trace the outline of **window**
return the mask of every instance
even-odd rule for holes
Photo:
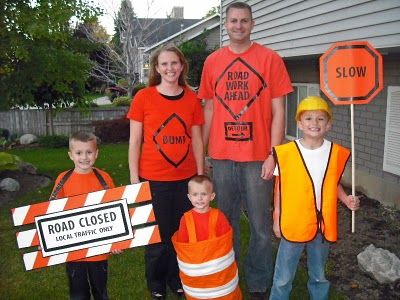
[[[400,145],[400,86],[388,86],[387,106],[386,117],[385,140],[384,151],[383,166],[383,170],[400,176],[400,151],[399,153]]]
[[[297,122],[295,121],[295,117],[298,103],[303,99],[307,97],[312,95],[316,96],[320,96],[319,84],[299,83],[293,83],[294,92],[286,96],[286,124],[285,137],[290,140],[293,140],[299,138],[299,131],[297,127]]]

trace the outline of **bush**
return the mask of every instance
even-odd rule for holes
[[[130,106],[131,100],[131,98],[127,96],[122,96],[115,98],[112,103],[113,106]]]
[[[100,138],[101,142],[108,143],[127,142],[129,139],[129,120],[124,117],[120,119],[96,121],[92,123],[95,127],[95,135]]]
[[[138,91],[146,87],[146,84],[142,83],[139,83],[135,85],[132,91],[132,97],[134,97]]]
[[[9,130],[4,128],[0,128],[0,137],[4,138],[5,140],[9,140],[10,136],[10,134]]]
[[[69,137],[64,135],[53,135],[51,136],[45,136],[39,137],[39,145],[43,147],[50,148],[57,148],[68,147],[69,141]]]

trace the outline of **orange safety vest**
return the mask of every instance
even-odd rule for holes
[[[209,239],[197,242],[194,220],[191,211],[184,214],[189,237],[189,243],[177,242],[177,232],[172,236],[172,242],[177,253],[178,264],[180,271],[180,276],[185,294],[187,300],[197,299],[208,299],[241,300],[242,296],[239,284],[238,272],[232,242],[233,234],[231,229],[224,235],[216,237],[216,226],[218,215],[218,210],[212,208],[210,212],[209,227]]]
[[[301,153],[296,142],[290,142],[286,144],[274,147],[274,154],[279,170],[280,212],[279,220],[282,237],[291,242],[307,242],[313,240],[319,231],[327,241],[333,242],[337,240],[337,196],[339,184],[351,151],[332,142],[327,165],[322,183],[321,198],[321,210],[317,211],[314,187],[311,176],[308,171]]]

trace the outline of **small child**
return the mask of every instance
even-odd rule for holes
[[[63,172],[57,177],[50,200],[88,193],[96,191],[115,187],[112,178],[105,172],[93,167],[98,155],[97,141],[95,135],[91,133],[83,131],[79,131],[71,135],[69,141],[69,150],[68,154],[74,165],[74,169]],[[91,293],[95,299],[108,299],[107,286],[108,253],[88,258],[73,262],[66,262],[66,270],[69,281],[69,285],[70,299],[90,299]]]
[[[210,203],[215,197],[213,190],[213,185],[209,177],[205,175],[196,175],[188,182],[188,197],[193,206],[193,209],[185,213],[181,219],[179,228],[172,238],[173,245],[177,253],[178,263],[180,270],[180,276],[185,294],[187,299],[223,299],[240,300],[242,297],[239,285],[238,271],[232,244],[232,229],[228,221],[223,213],[217,209],[210,207]]]
[[[276,236],[281,239],[277,255],[270,300],[281,300],[288,299],[292,288],[292,283],[302,251],[306,247],[307,255],[307,264],[309,277],[308,288],[310,299],[328,299],[329,289],[329,282],[325,277],[325,266],[329,251],[330,243],[337,241],[337,201],[338,197],[350,210],[357,210],[359,206],[359,198],[347,195],[339,183],[350,155],[350,150],[326,140],[324,137],[331,127],[332,112],[326,101],[319,97],[311,96],[304,99],[299,103],[296,114],[298,128],[303,132],[303,138],[286,144],[274,147],[274,157],[277,164],[277,176],[274,197],[274,214],[273,229]]]

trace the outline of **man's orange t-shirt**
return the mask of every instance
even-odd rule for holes
[[[172,181],[186,179],[196,174],[196,164],[192,149],[191,136],[191,128],[195,125],[201,125],[205,122],[200,102],[195,93],[188,88],[184,88],[184,94],[181,99],[171,100],[167,99],[160,94],[154,86],[140,90],[135,96],[126,118],[143,123],[143,135],[144,141],[142,146],[139,164],[139,176],[148,180],[163,181]]]
[[[283,61],[277,53],[257,43],[253,43],[249,49],[243,53],[237,54],[231,51],[228,47],[224,47],[214,52],[206,59],[203,69],[200,88],[198,94],[198,98],[213,101],[213,113],[210,130],[208,150],[210,157],[217,159],[227,159],[240,162],[253,161],[263,161],[268,157],[271,147],[272,99],[286,95],[293,90],[288,74]]]
[[[209,239],[209,226],[210,210],[205,213],[198,213],[192,209],[191,211],[194,221],[197,241],[201,241]],[[218,216],[215,231],[217,237],[221,236],[229,231],[231,227],[225,215],[220,211],[218,211]],[[177,242],[182,242],[184,243],[189,241],[189,237],[185,219],[184,215],[180,221],[180,225],[177,234]]]
[[[86,174],[82,174],[74,172],[73,171],[70,177],[69,177],[56,196],[57,199],[82,194],[98,191],[104,189],[95,174],[92,172]],[[114,188],[115,186],[113,181],[109,174],[104,171],[97,169],[107,184],[109,188]],[[78,260],[81,261],[98,261],[107,260],[109,255],[105,254]],[[66,171],[59,174],[55,182],[54,189],[67,172]]]

